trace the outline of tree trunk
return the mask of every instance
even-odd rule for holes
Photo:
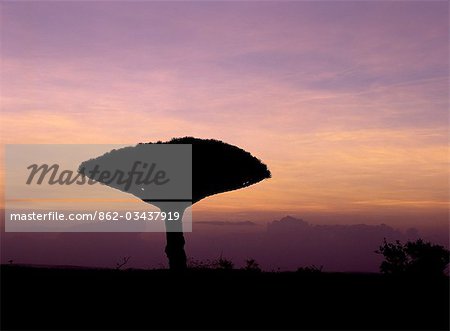
[[[166,245],[165,252],[168,258],[169,262],[169,269],[178,271],[187,269],[187,259],[186,254],[184,249],[185,241],[183,232],[182,221],[184,209],[179,212],[180,216],[178,220],[165,220],[166,232]],[[172,208],[172,213],[174,211]]]
[[[169,262],[169,268],[176,271],[185,270],[187,267],[187,260],[184,248],[185,242],[183,232],[166,232],[166,245],[165,252],[168,258]]]

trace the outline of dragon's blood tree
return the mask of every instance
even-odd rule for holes
[[[181,216],[187,207],[209,196],[246,187],[271,177],[271,173],[265,164],[245,150],[218,140],[185,137],[175,138],[167,142],[145,143],[130,147],[114,150],[99,157],[83,162],[79,168],[79,172],[90,178],[109,186],[134,195],[142,200],[155,206],[166,212],[178,212]],[[108,177],[102,176],[100,172],[91,171],[96,167],[107,168],[111,172],[117,172],[116,168],[123,169],[123,164],[131,161],[140,159],[142,155],[146,151],[145,146],[160,144],[187,144],[192,145],[192,201],[173,201],[149,198],[144,190],[158,190],[157,185],[147,187],[134,183],[130,185],[124,181],[115,181]],[[182,226],[182,216],[176,220],[165,220],[167,245],[165,251],[169,261],[170,270],[184,270],[187,266],[186,256],[184,248],[185,243]],[[166,180],[162,175],[157,173],[155,178],[152,178],[153,183],[159,180],[161,184]]]

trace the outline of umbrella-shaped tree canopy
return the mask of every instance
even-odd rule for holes
[[[104,184],[137,196],[150,203],[152,199],[146,199],[142,198],[142,188],[137,186],[124,189],[125,185],[117,185],[117,181],[111,181],[110,178],[102,178],[97,174],[93,176],[90,171],[95,165],[99,165],[103,169],[108,169],[112,171],[111,167],[124,167],[123,162],[126,160],[138,160],[145,148],[139,148],[149,144],[192,144],[192,203],[195,203],[209,196],[216,194],[243,188],[256,183],[271,176],[270,172],[265,164],[245,150],[218,140],[210,139],[202,139],[190,137],[184,137],[182,138],[175,138],[167,142],[145,143],[139,144],[134,147],[127,147],[111,151],[99,157],[83,162],[80,166],[79,171],[91,178]]]
[[[209,196],[216,194],[243,188],[256,183],[266,178],[270,178],[271,174],[266,165],[246,151],[238,147],[213,139],[202,139],[190,137],[175,138],[167,142],[157,142],[164,144],[192,144],[193,162],[192,172],[193,183],[192,202],[195,203]]]

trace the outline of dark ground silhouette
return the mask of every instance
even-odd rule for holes
[[[401,240],[403,242],[420,238],[443,245],[448,245],[448,231],[440,231],[438,239],[421,231],[399,231],[387,225],[316,225],[291,217],[285,217],[280,220],[272,222],[268,225],[253,223],[235,223],[225,222],[200,224],[194,223],[192,233],[185,233],[187,241],[187,252],[189,257],[198,260],[215,259],[221,254],[233,260],[237,267],[241,267],[246,258],[255,258],[263,270],[295,270],[299,267],[313,264],[323,265],[325,271],[341,271],[378,272],[383,257],[374,253],[385,238],[389,241]],[[70,265],[114,268],[117,262],[126,256],[132,256],[126,267],[143,268],[155,268],[165,264],[166,260],[163,249],[166,236],[162,233],[8,233],[2,232],[0,243],[1,263],[7,264],[10,259],[16,264]],[[0,214],[0,221],[4,215]]]
[[[51,269],[1,265],[1,294],[1,329],[360,329],[409,329],[445,330],[449,328],[449,277],[423,278],[374,274],[319,273],[290,272],[282,273],[265,273],[242,270],[189,270],[184,273],[174,273],[169,270]]]

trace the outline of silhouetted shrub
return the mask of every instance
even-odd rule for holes
[[[188,261],[188,268],[193,269],[212,269],[215,265],[215,261],[212,261],[208,259],[206,260],[198,260],[191,258],[189,258]]]
[[[193,269],[201,270],[202,269],[215,269],[230,270],[234,268],[234,263],[229,259],[228,259],[221,256],[220,257],[214,260],[210,260],[208,259],[204,260],[188,259],[188,268]]]
[[[127,264],[131,257],[132,256],[126,256],[128,257],[123,257],[122,261],[116,263],[116,269],[119,270],[124,266]]]
[[[262,271],[255,259],[248,259],[244,262],[246,263],[244,269],[248,271],[259,272],[261,272]]]
[[[404,244],[397,240],[393,243],[388,243],[385,238],[383,243],[376,252],[376,253],[384,256],[384,260],[380,266],[380,272],[387,274],[398,274],[405,273],[425,275],[443,275],[446,267],[449,263],[449,251],[445,248],[443,246],[431,244],[430,242],[425,242],[421,239],[414,241],[409,241]]]
[[[230,260],[221,256],[214,262],[214,267],[217,269],[230,270],[234,268],[234,263]]]
[[[314,274],[321,273],[323,268],[323,266],[319,266],[311,265],[312,266],[301,267],[297,269],[298,274],[299,273],[310,274]]]

